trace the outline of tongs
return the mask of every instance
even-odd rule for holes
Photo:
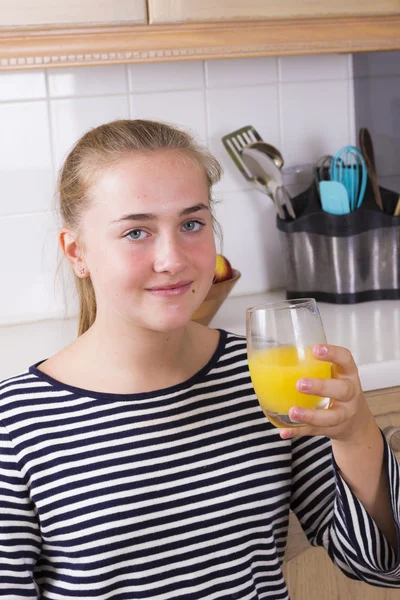
[[[229,134],[225,135],[222,139],[224,146],[234,162],[247,181],[251,182],[258,190],[272,198],[276,206],[279,217],[283,220],[287,219],[287,212],[291,218],[295,219],[296,215],[289,194],[283,185],[281,172],[279,168],[283,163],[283,159],[277,149],[263,141],[254,127],[249,125],[241,128]]]

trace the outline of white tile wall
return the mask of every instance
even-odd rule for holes
[[[350,119],[348,107],[349,91],[349,84],[347,79],[325,81],[323,85],[319,82],[307,82],[285,83],[281,84],[280,104],[281,110],[281,146],[286,165],[291,165],[298,162],[308,163],[325,154],[335,154],[336,150],[353,141],[353,133],[350,127]]]
[[[94,96],[103,95],[122,94],[127,92],[127,80],[125,67],[121,65],[114,65],[112,66],[100,66],[73,68],[62,68],[52,69],[48,71],[48,77],[49,93],[52,98],[75,96]]]
[[[0,297],[0,326],[9,323],[16,323],[22,320],[31,321],[43,317],[50,318],[63,314],[62,298],[57,287],[56,273],[58,260],[55,219],[51,212],[44,212],[2,217],[0,223],[0,267],[2,286]]]
[[[368,127],[373,140],[378,178],[380,184],[400,194],[400,51],[359,54],[354,57],[354,82],[356,117],[357,127]]]
[[[136,94],[143,92],[160,92],[174,90],[181,90],[202,89],[204,85],[204,63],[201,61],[193,61],[189,62],[161,63],[139,64],[129,65],[127,69],[129,80],[129,92]]]
[[[0,103],[0,188],[1,192],[0,209],[0,215],[19,214],[49,210],[53,187],[52,164],[48,113],[46,100],[40,101],[20,101]]]
[[[207,139],[206,126],[206,119],[203,90],[178,91],[174,91],[132,94],[130,97],[130,106],[132,118],[141,118],[154,120],[158,119],[173,124],[181,126],[190,131],[201,143],[205,144]]]
[[[351,57],[340,55],[295,57],[222,60],[61,69],[0,73],[0,270],[2,274],[2,292],[0,296],[0,323],[14,323],[64,315],[64,297],[72,294],[54,281],[57,261],[56,226],[51,212],[55,176],[63,158],[77,138],[91,127],[116,118],[148,118],[165,120],[190,129],[199,140],[207,144],[220,160],[225,172],[222,180],[215,190],[215,197],[222,201],[215,208],[224,233],[223,251],[243,274],[233,294],[256,293],[284,285],[284,273],[273,204],[268,197],[252,189],[233,164],[220,142],[223,135],[243,125],[251,124],[257,128],[264,139],[282,150],[287,166],[316,160],[319,156],[355,140]]]
[[[20,71],[12,72],[5,72],[1,74],[0,97],[0,101],[7,101],[29,99],[29,100],[46,98],[46,87],[44,71],[40,70],[38,71],[30,71],[24,72]]]
[[[73,97],[62,99],[55,99],[50,101],[50,114],[55,165],[58,170],[63,160],[74,143],[79,137],[89,129],[109,121],[117,119],[129,118],[129,105],[127,95],[122,95],[87,97],[83,98],[77,97]]]

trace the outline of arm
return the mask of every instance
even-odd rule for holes
[[[380,585],[400,585],[400,563],[394,558],[398,547],[398,535],[400,528],[400,468],[375,422],[361,389],[356,366],[349,352],[342,348],[331,346],[322,347],[318,346],[313,351],[318,358],[333,362],[333,379],[321,380],[312,379],[298,381],[298,388],[301,392],[334,398],[333,405],[329,410],[305,410],[294,407],[289,411],[291,417],[304,423],[303,427],[281,430],[281,438],[297,437],[293,442],[295,482],[299,477],[296,455],[301,455],[308,436],[326,436],[332,439],[332,480],[335,484],[334,494],[332,488],[326,489],[326,499],[313,523],[307,519],[307,515],[299,515],[305,530],[312,542],[324,545],[328,550],[333,560],[349,575]],[[385,576],[369,577],[373,572],[381,574],[386,571]],[[294,490],[294,510],[299,508]],[[308,510],[312,507],[312,501],[305,500],[309,503]],[[343,569],[343,560],[347,566]]]
[[[393,549],[397,554],[398,550],[397,533],[391,507],[388,483],[384,460],[384,439],[373,418],[366,424],[364,434],[350,442],[344,442],[340,440],[332,440],[332,448],[336,463],[342,477],[374,521]]]
[[[0,586],[0,597],[22,600],[28,598],[39,599],[39,591],[33,577],[33,570],[40,552],[41,540],[37,518],[25,484],[18,466],[11,441],[4,428],[0,426]]]

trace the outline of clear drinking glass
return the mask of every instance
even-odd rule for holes
[[[323,379],[331,377],[331,364],[317,359],[312,354],[313,345],[327,342],[322,322],[316,302],[313,298],[304,298],[259,305],[248,309],[246,316],[246,329],[248,361],[252,382],[261,407],[268,418],[276,427],[298,427],[299,423],[290,419],[288,412],[291,407],[296,406],[307,408],[329,408],[331,399],[297,392],[296,381],[302,377]]]

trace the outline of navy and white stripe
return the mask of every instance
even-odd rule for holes
[[[152,393],[124,395],[92,393],[58,383],[35,368],[0,384],[0,596],[16,600],[31,598],[69,600],[80,598],[115,600],[289,599],[281,569],[286,540],[290,507],[296,512],[311,543],[325,546],[333,561],[349,576],[374,584],[400,588],[400,566],[385,539],[339,475],[332,458],[330,442],[325,437],[281,441],[276,429],[266,420],[258,404],[248,373],[245,339],[222,331],[219,346],[211,361],[198,374],[182,384]],[[400,490],[399,465],[386,446],[385,457],[394,514],[400,523]]]

